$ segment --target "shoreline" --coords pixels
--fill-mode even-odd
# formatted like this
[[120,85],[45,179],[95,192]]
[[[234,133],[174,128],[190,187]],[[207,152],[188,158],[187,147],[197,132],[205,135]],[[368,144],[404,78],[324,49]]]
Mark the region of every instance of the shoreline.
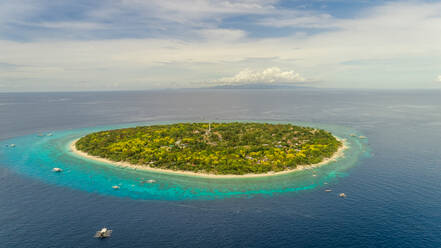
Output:
[[152,168],[148,166],[132,164],[128,162],[118,162],[96,156],[91,155],[77,149],[75,145],[79,138],[70,143],[70,147],[71,151],[82,158],[105,163],[114,166],[122,168],[126,168],[136,170],[141,170],[159,173],[164,174],[172,174],[176,175],[197,177],[206,178],[218,179],[241,178],[248,178],[263,177],[274,176],[292,173],[304,170],[312,169],[318,167],[325,165],[334,161],[344,156],[344,151],[349,148],[346,139],[340,139],[334,136],[338,140],[342,142],[342,146],[334,153],[332,157],[325,159],[319,163],[308,165],[298,165],[295,169],[286,170],[278,172],[271,172],[259,174],[230,175],[220,175],[205,173],[199,173],[187,171],[177,170],[173,170],[156,168]]

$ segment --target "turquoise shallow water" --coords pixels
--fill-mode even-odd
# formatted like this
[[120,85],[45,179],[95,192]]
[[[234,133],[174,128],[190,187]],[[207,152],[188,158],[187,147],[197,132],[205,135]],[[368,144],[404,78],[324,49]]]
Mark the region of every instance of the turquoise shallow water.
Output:
[[[347,176],[350,168],[356,165],[362,156],[369,156],[367,140],[361,140],[349,134],[358,132],[345,127],[332,125],[290,122],[294,124],[311,126],[328,130],[338,137],[347,139],[349,147],[342,158],[321,167],[283,175],[255,178],[213,179],[151,172],[120,168],[105,163],[89,160],[78,156],[70,151],[69,146],[72,141],[88,133],[103,130],[145,125],[173,123],[177,121],[170,121],[166,122],[146,122],[120,125],[104,126],[53,132],[51,136],[46,133],[42,136],[34,134],[1,141],[1,163],[21,174],[41,180],[48,183],[99,194],[138,199],[185,200],[214,199],[236,197],[271,196],[277,194],[291,194],[302,191],[327,187],[338,182],[339,178]],[[51,171],[55,166],[63,169],[63,173],[55,173]],[[157,183],[145,183],[141,182],[153,178]],[[119,184],[120,189],[115,191],[112,187]],[[15,144],[17,147],[8,147],[7,144]]]

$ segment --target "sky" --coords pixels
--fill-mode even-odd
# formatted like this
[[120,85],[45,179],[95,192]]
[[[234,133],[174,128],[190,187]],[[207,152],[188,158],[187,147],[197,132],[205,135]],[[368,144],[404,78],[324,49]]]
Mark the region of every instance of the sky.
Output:
[[26,0],[0,1],[0,92],[22,91],[144,90],[166,88],[193,88],[219,85],[260,84],[288,84],[327,88],[420,89],[441,89],[441,1],[313,0],[236,0],[103,0],[99,1],[79,0]]

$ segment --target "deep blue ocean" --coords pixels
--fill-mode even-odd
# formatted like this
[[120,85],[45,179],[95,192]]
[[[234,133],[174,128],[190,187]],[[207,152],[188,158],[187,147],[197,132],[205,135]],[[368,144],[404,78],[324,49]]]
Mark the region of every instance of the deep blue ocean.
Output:
[[[441,247],[441,91],[405,90],[398,91],[305,89],[263,90],[181,90],[126,92],[38,93],[0,93],[0,227],[0,247]],[[105,165],[81,161],[70,154],[66,145],[72,140],[94,130],[161,123],[208,120],[215,121],[254,121],[285,122],[315,126],[329,130],[340,137],[347,138],[351,146],[343,159],[319,169],[288,176],[240,181],[215,181],[147,174],[110,168]],[[93,239],[94,232],[104,226],[113,229],[113,237],[103,240]],[[145,186],[136,183],[143,177],[157,179],[157,184]],[[50,172],[51,167],[64,167],[62,175]],[[367,136],[366,141],[351,137],[351,133]],[[119,183],[122,189],[114,192],[110,186]],[[344,199],[337,197],[341,191],[348,196]],[[12,143],[17,145],[13,148],[5,146]],[[333,192],[325,192],[329,187]]]

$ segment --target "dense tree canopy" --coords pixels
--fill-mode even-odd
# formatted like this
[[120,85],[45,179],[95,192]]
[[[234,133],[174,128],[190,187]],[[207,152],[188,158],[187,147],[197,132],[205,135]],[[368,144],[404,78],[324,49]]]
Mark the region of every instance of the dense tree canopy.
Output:
[[164,169],[189,171],[202,173],[243,175],[251,173],[256,174],[270,172],[276,172],[294,168],[298,165],[320,163],[323,159],[331,157],[338,149],[341,144],[332,134],[324,130],[285,124],[251,123],[235,123],[182,123],[167,125],[146,126],[97,132],[82,137],[76,144],[76,148],[89,154],[115,161],[123,161],[135,164]]

